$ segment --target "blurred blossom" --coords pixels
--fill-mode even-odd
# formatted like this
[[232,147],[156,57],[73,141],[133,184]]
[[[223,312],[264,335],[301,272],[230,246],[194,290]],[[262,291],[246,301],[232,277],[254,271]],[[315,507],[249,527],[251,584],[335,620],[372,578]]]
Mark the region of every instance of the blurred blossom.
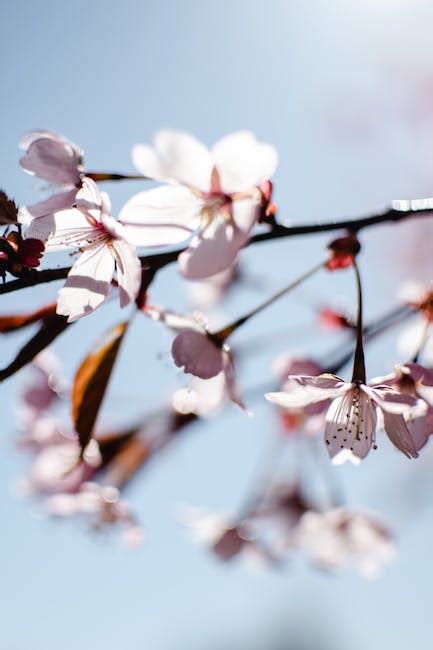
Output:
[[370,515],[341,508],[337,508],[323,512],[307,512],[301,518],[298,531],[298,544],[315,565],[326,570],[337,571],[351,563],[355,566],[363,577],[374,578],[379,575],[383,567],[395,558],[395,549],[389,531],[380,521]]
[[47,514],[62,518],[79,517],[89,521],[92,528],[97,531],[115,528],[122,528],[125,542],[130,547],[139,545],[144,538],[129,505],[125,501],[121,500],[119,491],[111,486],[104,486],[94,483],[84,483],[78,492],[72,494],[64,493],[56,494],[45,501]]

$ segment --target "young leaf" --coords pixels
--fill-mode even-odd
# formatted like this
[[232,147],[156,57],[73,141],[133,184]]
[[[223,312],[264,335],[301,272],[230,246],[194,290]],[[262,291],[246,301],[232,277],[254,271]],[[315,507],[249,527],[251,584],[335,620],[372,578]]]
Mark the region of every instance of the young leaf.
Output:
[[4,191],[0,190],[0,225],[9,225],[17,223],[18,208],[14,201],[8,197]]
[[76,373],[72,390],[72,416],[75,429],[78,435],[80,445],[83,452],[91,438],[93,430],[106,390],[121,344],[129,323],[123,322],[109,331],[102,344],[86,357]]
[[29,363],[56,338],[71,324],[67,322],[66,317],[55,314],[45,319],[37,332],[24,346],[18,353],[13,361],[5,368],[0,371],[0,381],[5,380]]

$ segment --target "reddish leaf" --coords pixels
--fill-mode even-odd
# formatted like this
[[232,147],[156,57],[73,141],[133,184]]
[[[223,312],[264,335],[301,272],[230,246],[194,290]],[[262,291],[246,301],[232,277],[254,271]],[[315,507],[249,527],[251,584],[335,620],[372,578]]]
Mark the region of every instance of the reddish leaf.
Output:
[[55,315],[56,309],[56,303],[51,303],[35,311],[22,314],[16,314],[0,316],[0,333],[8,333],[23,328],[40,320],[46,321]]
[[17,223],[18,208],[14,200],[9,198],[4,191],[0,190],[0,225],[9,225]]
[[72,390],[72,415],[74,426],[78,436],[82,451],[83,451],[91,439],[93,430],[106,390],[121,344],[129,323],[124,321],[108,332],[102,344],[86,357],[76,373]]
[[0,371],[0,381],[4,380],[12,375],[29,363],[70,325],[67,321],[66,317],[55,314],[53,316],[46,319],[36,333],[18,353],[13,361],[7,367]]

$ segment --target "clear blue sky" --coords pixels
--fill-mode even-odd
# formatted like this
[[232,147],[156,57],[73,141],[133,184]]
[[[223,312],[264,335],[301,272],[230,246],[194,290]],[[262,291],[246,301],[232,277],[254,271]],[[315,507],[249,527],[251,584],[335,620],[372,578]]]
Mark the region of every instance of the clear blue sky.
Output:
[[[247,128],[277,145],[282,159],[275,183],[281,218],[298,222],[375,212],[391,199],[431,194],[433,179],[433,43],[431,35],[433,8],[430,1],[275,0],[193,1],[35,0],[27,2],[2,2],[1,6],[0,184],[23,202],[35,199],[34,182],[17,167],[17,143],[22,132],[39,127],[60,131],[85,148],[88,168],[131,171],[130,150],[133,143],[149,141],[157,128],[169,126],[190,130],[209,144],[231,130]],[[431,649],[432,507],[412,515],[407,488],[411,484],[415,501],[431,489],[432,448],[416,466],[384,447],[360,468],[339,470],[351,502],[385,510],[399,533],[399,557],[380,582],[366,584],[351,573],[338,578],[323,576],[296,560],[282,572],[247,573],[241,565],[223,567],[192,544],[174,520],[177,502],[227,509],[239,503],[274,426],[269,406],[259,405],[252,421],[232,409],[205,427],[198,427],[133,484],[129,497],[148,530],[148,542],[139,553],[126,554],[115,540],[96,540],[76,526],[40,520],[37,507],[18,501],[12,485],[24,471],[24,461],[15,450],[11,402],[19,386],[20,376],[1,389],[2,436],[0,442],[2,534],[0,650],[141,650],[326,649],[375,650],[380,647]],[[182,381],[167,359],[168,339],[144,320],[135,323],[111,398],[126,417],[164,401],[169,389]],[[406,242],[413,241],[421,258],[431,229],[418,236],[413,227],[385,228],[366,234],[361,262],[366,284],[366,313],[375,315],[393,303],[398,280],[418,273]],[[308,323],[315,305],[332,298],[352,304],[352,284],[346,275],[337,279],[326,276],[310,282],[297,296],[279,303],[249,326],[246,336],[293,327],[292,349],[324,348],[300,335],[300,323]],[[273,243],[246,251],[245,264],[253,275],[263,275],[269,288],[277,287],[316,261],[327,238]],[[116,311],[111,307],[77,325],[56,347],[70,374],[103,329],[116,320]],[[174,267],[162,272],[152,294],[156,302],[179,308],[185,305]],[[54,295],[51,285],[2,298],[1,311],[28,308]],[[381,372],[396,359],[393,343],[371,347],[368,358],[371,375]],[[268,349],[244,365],[241,378],[245,387],[268,370],[272,354]],[[258,291],[246,290],[227,304],[227,319],[258,300]],[[110,188],[116,209],[137,187],[127,184]],[[2,366],[22,339],[16,337],[0,344]],[[274,354],[289,348],[286,336],[271,349]]]

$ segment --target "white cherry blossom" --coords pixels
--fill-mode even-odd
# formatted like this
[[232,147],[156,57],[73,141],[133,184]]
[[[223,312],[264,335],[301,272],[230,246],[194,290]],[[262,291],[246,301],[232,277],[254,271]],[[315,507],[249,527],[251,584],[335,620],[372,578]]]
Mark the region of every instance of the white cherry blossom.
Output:
[[140,289],[141,277],[141,265],[134,246],[130,243],[126,228],[111,216],[107,194],[100,193],[95,183],[90,179],[85,179],[76,199],[76,208],[64,210],[32,220],[25,237],[35,237],[46,242],[46,251],[70,248],[77,248],[82,252],[70,270],[65,286],[58,293],[57,313],[68,317],[70,323],[92,312],[103,303],[108,294],[115,270],[117,270],[117,280],[119,288],[120,306],[124,307],[136,298]]
[[251,132],[241,131],[225,136],[209,150],[191,135],[178,131],[165,130],[157,133],[154,140],[154,146],[138,145],[133,149],[133,160],[138,170],[145,175],[167,184],[138,194],[125,205],[120,214],[120,220],[134,229],[135,244],[148,246],[150,240],[156,245],[179,244],[194,235],[188,247],[179,257],[179,268],[183,276],[190,279],[202,279],[216,274],[230,267],[247,241],[260,213],[262,193],[259,187],[270,178],[276,169],[278,158],[275,148],[270,144],[259,142]]

